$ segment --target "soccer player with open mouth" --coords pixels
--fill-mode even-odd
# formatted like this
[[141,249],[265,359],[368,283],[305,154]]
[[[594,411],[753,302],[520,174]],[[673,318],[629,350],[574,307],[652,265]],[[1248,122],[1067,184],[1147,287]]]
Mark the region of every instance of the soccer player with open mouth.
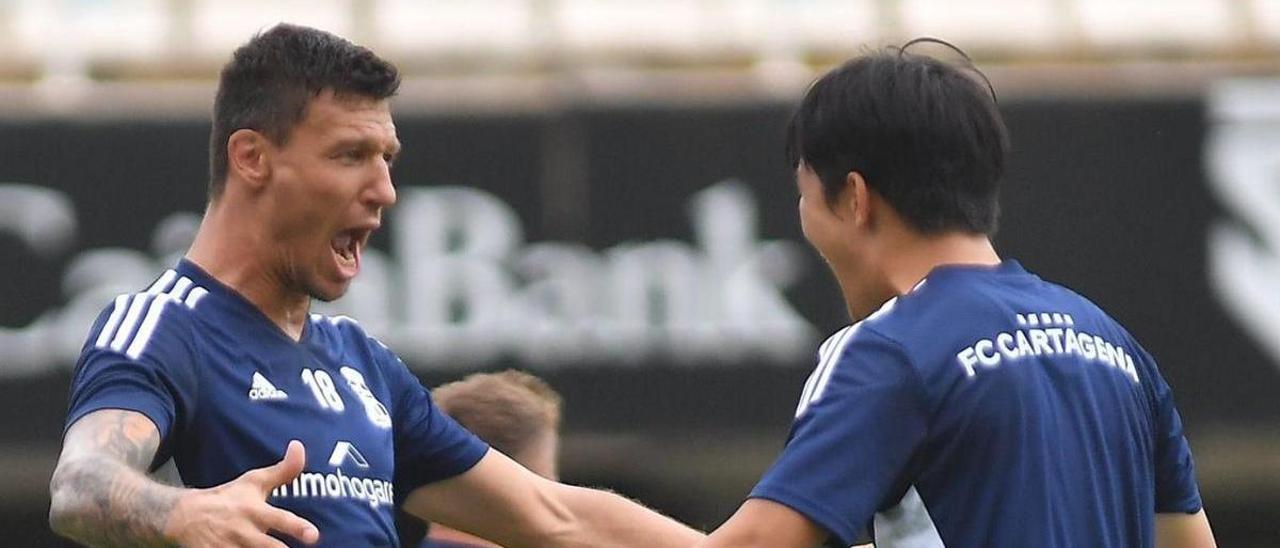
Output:
[[[393,518],[397,505],[415,516],[509,546],[690,546],[704,535],[615,494],[562,484],[535,474],[489,446],[440,411],[420,383],[392,351],[365,333],[356,320],[310,313],[311,300],[333,301],[344,294],[359,271],[365,244],[396,197],[390,169],[401,148],[388,103],[400,83],[396,68],[370,51],[323,31],[283,24],[262,33],[237,50],[223,70],[214,107],[209,202],[199,231],[187,255],[140,292],[116,297],[94,323],[74,375],[62,452],[51,483],[51,525],[62,535],[91,545],[274,546],[309,544],[340,547],[399,545]],[[146,474],[172,458],[185,487],[158,484]]]
[[877,547],[1211,547],[1215,542],[1200,501],[1191,455],[1170,390],[1151,357],[1126,330],[1086,298],[1031,273],[1014,260],[999,257],[991,241],[997,225],[999,180],[1004,170],[1009,143],[992,87],[970,62],[949,63],[908,50],[928,38],[853,59],[823,76],[810,88],[792,119],[788,147],[799,197],[799,215],[803,233],[834,273],[853,323],[835,333],[817,349],[817,366],[803,387],[786,447],[737,512],[702,547],[809,547],[823,541],[842,546],[873,539]]

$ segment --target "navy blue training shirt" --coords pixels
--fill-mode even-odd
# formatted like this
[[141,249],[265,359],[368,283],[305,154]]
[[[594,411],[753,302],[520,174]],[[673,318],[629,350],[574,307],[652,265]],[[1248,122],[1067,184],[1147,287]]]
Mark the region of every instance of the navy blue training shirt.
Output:
[[839,331],[820,347],[817,367],[804,387],[787,446],[750,496],[783,503],[820,525],[846,546],[872,536],[878,547],[1149,547],[1154,545],[1154,513],[1195,513],[1201,509],[1193,462],[1173,399],[1151,356],[1118,324],[1083,296],[1030,274],[1012,260],[995,267],[947,266],[936,269],[909,294],[892,299],[867,319]]
[[172,458],[186,486],[204,488],[222,484],[251,469],[273,464],[282,458],[290,440],[299,439],[306,448],[306,467],[298,479],[275,489],[267,501],[313,522],[320,531],[320,546],[389,546],[398,544],[393,519],[395,505],[416,487],[460,474],[478,463],[488,446],[437,409],[426,390],[397,357],[348,318],[311,315],[298,342],[293,341],[252,304],[184,259],[142,293],[118,296],[94,324],[78,363],[71,390],[67,427],[83,416],[99,409],[126,409],[144,414],[154,422],[162,438],[155,465]]

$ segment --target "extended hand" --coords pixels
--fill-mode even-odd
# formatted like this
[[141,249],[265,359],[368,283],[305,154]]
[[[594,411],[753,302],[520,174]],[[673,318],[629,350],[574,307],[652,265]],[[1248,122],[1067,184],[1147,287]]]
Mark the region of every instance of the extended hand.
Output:
[[293,513],[270,505],[265,502],[268,495],[274,488],[292,481],[300,474],[305,465],[305,449],[301,443],[295,440],[290,442],[282,460],[270,466],[248,471],[230,482],[208,489],[193,490],[179,500],[165,528],[165,535],[183,546],[194,547],[216,546],[281,547],[287,546],[266,533],[271,530],[288,535],[308,544],[318,542],[319,530],[312,524]]

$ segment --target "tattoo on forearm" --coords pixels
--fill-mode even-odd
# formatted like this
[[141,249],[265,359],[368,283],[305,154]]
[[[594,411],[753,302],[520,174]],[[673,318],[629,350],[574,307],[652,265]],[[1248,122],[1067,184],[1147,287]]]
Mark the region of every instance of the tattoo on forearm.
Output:
[[158,434],[149,420],[128,412],[113,412],[102,418],[103,426],[94,430],[93,448],[108,455],[117,457],[131,468],[143,470],[150,465],[159,444]]
[[162,532],[180,491],[156,482],[144,475],[158,448],[159,438],[153,424],[139,413],[111,410],[95,412],[78,421],[67,434],[63,455],[51,483],[53,498],[52,520],[60,533],[95,546],[131,546],[163,544]]

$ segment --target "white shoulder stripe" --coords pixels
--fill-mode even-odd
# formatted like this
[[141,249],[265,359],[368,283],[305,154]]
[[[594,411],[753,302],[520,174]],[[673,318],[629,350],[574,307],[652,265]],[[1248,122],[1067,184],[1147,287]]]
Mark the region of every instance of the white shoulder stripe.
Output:
[[864,321],[869,321],[874,320],[890,312],[896,304],[898,297],[894,297],[885,302],[878,310],[867,317]]
[[125,353],[132,359],[137,359],[147,346],[166,305],[175,299],[166,294],[157,295],[152,302],[137,334]]
[[310,321],[317,323],[327,322],[332,325],[337,326],[343,323],[349,323],[358,326],[360,325],[358,321],[351,317],[346,315],[340,315],[328,316],[318,313],[311,313],[309,316]]
[[136,359],[145,351],[160,321],[165,307],[171,303],[181,303],[191,308],[208,292],[204,288],[194,285],[193,281],[185,276],[179,278],[175,271],[169,270],[143,293],[121,295],[116,297],[112,312],[95,341],[95,348],[109,348],[116,351],[123,351],[129,358]]
[[826,366],[822,371],[816,384],[810,400],[811,404],[818,401],[822,396],[828,384],[832,374],[839,362],[841,357],[844,353],[845,349],[853,339],[863,322],[859,322],[851,327],[848,331],[845,338],[841,342],[833,351],[829,358]]
[[130,295],[118,295],[114,302],[113,310],[107,321],[102,328],[95,342],[95,347],[100,348],[104,347],[114,334],[116,329],[120,322],[131,297]]
[[821,362],[828,362],[837,348],[843,345],[844,339],[856,329],[858,324],[856,323],[851,325],[847,326],[837,333],[838,336],[834,336],[829,339],[821,351]]
[[183,303],[189,308],[194,309],[198,303],[208,292],[205,288],[197,286],[189,292]]
[[345,322],[353,324],[359,326],[359,322],[352,318],[348,316],[344,315],[336,315],[329,318],[330,323],[335,326]]
[[824,361],[830,350],[830,349],[842,336],[846,331],[852,327],[852,325],[846,326],[827,338],[819,348],[819,362]]
[[816,384],[827,364],[833,348],[840,346],[844,338],[854,326],[851,325],[841,329],[831,336],[820,346],[818,354],[818,364],[807,380],[801,395],[800,404],[796,412],[797,416],[803,411],[811,397]]
[[154,299],[148,299],[148,296],[161,294],[170,287],[177,275],[174,270],[168,269],[143,293],[138,294],[132,298],[132,304],[118,326],[113,325],[114,331],[113,336],[105,336],[100,335],[97,346],[101,348],[107,344],[105,339],[110,338],[110,349],[118,351],[122,350],[133,334],[139,322],[144,307]]
[[172,282],[176,278],[177,274],[174,270],[170,269],[164,272],[160,278],[155,281],[146,291],[147,294],[155,295],[163,292],[167,290]]
[[[841,332],[829,339],[820,352],[821,361],[818,367],[810,377],[801,398],[801,402],[797,409],[796,416],[803,414],[807,407],[820,399],[829,383],[831,377],[847,346],[861,326],[866,322],[875,320],[891,311],[896,303],[896,297],[886,302],[882,307],[863,320],[848,327]],[[836,343],[831,344],[834,339]]]
[[143,310],[152,299],[151,295],[145,294],[139,294],[133,301],[127,312],[110,344],[110,349],[121,352],[131,335],[133,334],[142,314]]
[[809,377],[801,396],[795,415],[799,417],[807,408],[812,401],[814,393],[820,378],[832,365],[834,361],[832,358],[842,352],[846,341],[856,328],[857,324],[846,327],[831,336],[821,347],[819,353],[819,363]]
[[170,295],[176,300],[180,301],[184,299],[187,291],[194,285],[191,279],[184,276],[179,279],[172,289],[167,292]]

